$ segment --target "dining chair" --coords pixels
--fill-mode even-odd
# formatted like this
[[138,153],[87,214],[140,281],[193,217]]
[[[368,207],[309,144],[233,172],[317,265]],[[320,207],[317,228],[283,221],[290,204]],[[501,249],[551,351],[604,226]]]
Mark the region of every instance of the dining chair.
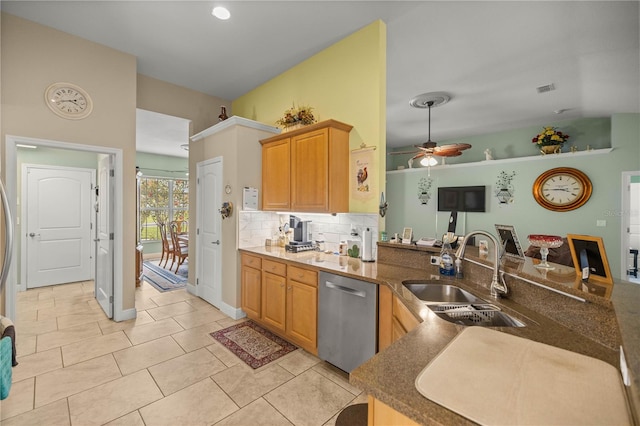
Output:
[[173,243],[170,239],[167,234],[167,230],[166,223],[162,222],[158,224],[160,231],[161,240],[162,244],[162,251],[161,258],[158,264],[160,267],[164,258],[165,263],[163,267],[166,267],[170,256],[173,257],[174,251]]
[[178,224],[175,222],[170,222],[170,234],[173,246],[173,258],[172,263],[169,269],[172,270],[174,264],[176,260],[178,261],[175,272],[177,273],[180,266],[188,256],[188,244],[184,241],[180,240],[178,236]]

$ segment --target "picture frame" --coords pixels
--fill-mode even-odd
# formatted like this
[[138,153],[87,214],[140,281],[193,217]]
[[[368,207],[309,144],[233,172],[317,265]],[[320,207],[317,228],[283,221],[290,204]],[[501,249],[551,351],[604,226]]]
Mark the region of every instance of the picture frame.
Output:
[[519,242],[514,226],[508,225],[495,224],[497,234],[504,251],[504,255],[513,260],[524,260],[525,258],[524,253]]
[[412,228],[406,227],[403,229],[402,238],[402,243],[405,244],[411,244],[412,240]]
[[589,270],[588,281],[595,281],[609,284],[613,284],[613,281],[602,237],[573,234],[567,234],[567,238],[571,253],[574,266],[576,271],[576,275],[584,279],[580,261],[581,251],[585,250],[589,266]]

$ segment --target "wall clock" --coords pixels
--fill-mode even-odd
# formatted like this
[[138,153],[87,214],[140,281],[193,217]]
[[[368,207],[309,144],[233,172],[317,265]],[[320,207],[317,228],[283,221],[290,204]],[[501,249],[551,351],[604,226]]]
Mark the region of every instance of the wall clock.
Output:
[[568,211],[576,209],[585,204],[590,198],[592,191],[592,184],[589,178],[581,171],[573,168],[563,167],[548,170],[540,175],[535,181],[532,189],[535,200],[543,207],[549,210],[556,211]]
[[45,102],[52,111],[61,117],[68,119],[81,119],[87,117],[92,111],[92,101],[89,95],[85,90],[78,86],[70,83],[52,83],[45,91]]

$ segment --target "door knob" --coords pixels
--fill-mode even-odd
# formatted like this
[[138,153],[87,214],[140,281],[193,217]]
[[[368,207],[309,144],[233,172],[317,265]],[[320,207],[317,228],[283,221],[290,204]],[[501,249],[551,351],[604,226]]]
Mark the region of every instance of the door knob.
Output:
[[216,240],[218,241],[212,242],[212,244],[220,245],[220,240]]
[[40,236],[39,232],[38,234],[37,234],[33,232],[29,233],[30,238],[31,237]]

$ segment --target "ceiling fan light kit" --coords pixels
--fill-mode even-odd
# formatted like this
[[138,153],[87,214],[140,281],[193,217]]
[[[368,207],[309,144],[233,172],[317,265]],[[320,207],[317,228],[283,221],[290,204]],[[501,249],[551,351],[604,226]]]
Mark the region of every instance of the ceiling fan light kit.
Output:
[[444,164],[444,157],[462,156],[462,151],[473,147],[469,144],[457,143],[438,146],[436,142],[431,141],[430,136],[431,109],[449,102],[451,96],[444,92],[430,92],[418,95],[411,99],[409,105],[415,108],[428,109],[428,140],[420,145],[414,145],[419,151],[402,151],[389,153],[390,155],[407,154],[415,154],[408,162],[410,169],[414,160],[422,157],[420,164],[424,166],[429,167],[437,165],[437,161],[434,156],[443,157],[442,164]]

